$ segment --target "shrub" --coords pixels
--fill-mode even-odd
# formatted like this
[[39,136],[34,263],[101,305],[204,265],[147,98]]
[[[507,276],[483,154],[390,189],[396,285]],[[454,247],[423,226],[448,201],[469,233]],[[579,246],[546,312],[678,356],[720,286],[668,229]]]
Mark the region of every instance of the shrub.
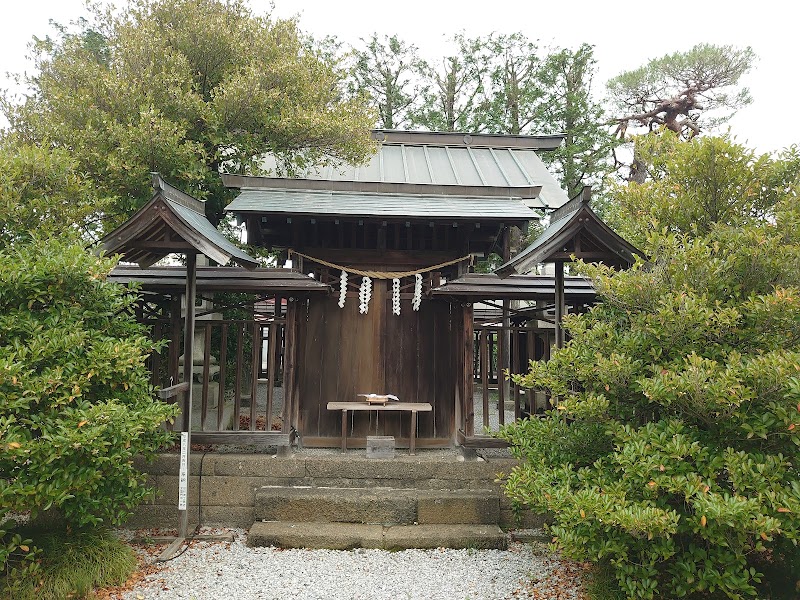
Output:
[[[649,234],[647,246],[651,260],[621,274],[601,267],[581,267],[595,282],[601,301],[586,314],[569,316],[565,324],[572,339],[546,363],[535,363],[517,382],[557,397],[560,405],[541,420],[517,422],[500,432],[523,462],[507,479],[506,491],[515,502],[555,515],[552,530],[558,547],[568,556],[611,566],[620,588],[628,598],[670,598],[714,595],[735,598],[754,597],[766,571],[796,578],[800,532],[800,233],[794,199],[797,185],[782,190],[789,198],[770,207],[773,217],[736,220],[736,224],[716,223],[705,233],[675,233],[663,228]],[[669,202],[693,201],[677,185]],[[708,147],[720,151],[716,141]]]
[[144,361],[153,347],[145,331],[131,315],[137,297],[105,279],[114,261],[91,255],[78,246],[51,240],[14,245],[0,251],[0,398],[0,521],[6,512],[29,513],[34,521],[41,512],[54,507],[71,526],[119,522],[152,491],[144,486],[144,476],[132,466],[136,455],[150,456],[172,436],[160,425],[174,415],[174,408],[154,399]]

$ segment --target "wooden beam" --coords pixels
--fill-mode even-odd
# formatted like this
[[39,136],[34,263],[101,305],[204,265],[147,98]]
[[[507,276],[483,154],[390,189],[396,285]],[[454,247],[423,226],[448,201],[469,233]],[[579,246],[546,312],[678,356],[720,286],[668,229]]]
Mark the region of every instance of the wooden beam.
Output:
[[247,445],[278,446],[289,446],[291,442],[291,437],[289,433],[285,433],[274,431],[242,431],[238,432],[231,431],[227,432],[196,432],[193,437],[196,443],[203,444],[224,444]]
[[189,386],[188,382],[181,382],[181,383],[166,387],[158,390],[157,394],[159,398],[164,400],[172,398],[178,396],[180,393],[188,390]]
[[484,435],[466,435],[462,429],[457,432],[457,440],[458,444],[466,448],[507,448],[510,444],[504,440],[490,436]]
[[564,340],[563,319],[565,312],[564,279],[564,263],[558,260],[555,265],[555,343],[557,348],[562,348],[564,345]]
[[184,252],[188,250],[194,251],[194,247],[186,241],[180,240],[140,240],[138,241],[128,243],[127,246],[134,249],[151,250],[167,250],[175,252]]

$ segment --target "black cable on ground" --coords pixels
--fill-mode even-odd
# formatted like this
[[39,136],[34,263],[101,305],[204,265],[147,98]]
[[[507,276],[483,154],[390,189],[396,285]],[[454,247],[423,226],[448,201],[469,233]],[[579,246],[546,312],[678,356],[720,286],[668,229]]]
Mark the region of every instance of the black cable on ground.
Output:
[[186,552],[189,548],[196,535],[198,534],[201,527],[202,519],[202,507],[201,503],[202,491],[203,461],[208,451],[204,451],[201,456],[199,468],[198,497],[198,523],[191,535],[187,538],[186,543],[180,552],[169,558],[164,560],[157,560],[157,562],[165,563],[174,560]]

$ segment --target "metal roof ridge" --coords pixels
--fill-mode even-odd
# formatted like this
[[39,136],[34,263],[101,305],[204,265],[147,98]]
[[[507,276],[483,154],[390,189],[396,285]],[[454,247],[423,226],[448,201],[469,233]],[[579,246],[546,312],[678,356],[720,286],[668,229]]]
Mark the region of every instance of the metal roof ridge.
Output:
[[164,198],[195,212],[204,216],[205,214],[205,200],[198,199],[172,186],[165,181],[159,172],[151,172],[151,181],[154,194],[160,193]]
[[558,148],[565,138],[565,134],[518,135],[483,133],[424,131],[377,129],[372,131],[372,139],[386,145],[398,145],[402,144],[413,145],[448,146],[461,146],[530,149],[543,150],[554,150]]

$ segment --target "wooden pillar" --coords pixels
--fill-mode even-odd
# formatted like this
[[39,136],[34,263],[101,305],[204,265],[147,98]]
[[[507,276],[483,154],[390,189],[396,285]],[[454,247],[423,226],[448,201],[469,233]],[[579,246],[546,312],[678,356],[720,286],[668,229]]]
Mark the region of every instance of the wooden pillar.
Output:
[[181,327],[181,294],[177,293],[172,296],[170,306],[170,337],[169,360],[168,374],[169,378],[169,385],[174,385],[178,383],[179,379],[179,366]]
[[505,401],[509,394],[510,390],[508,386],[508,381],[505,376],[505,370],[510,371],[510,338],[509,334],[510,326],[510,300],[503,300],[502,317],[501,328],[499,333],[498,348],[497,374],[498,380],[498,397],[499,425],[505,424]]
[[285,350],[283,384],[283,433],[289,433],[292,428],[298,428],[299,407],[297,403],[296,392],[297,351],[298,335],[297,327],[298,319],[298,301],[290,297],[287,301],[286,321],[284,337]]
[[250,410],[250,431],[256,431],[257,419],[257,406],[258,384],[260,365],[261,347],[263,343],[261,327],[260,323],[255,318],[255,312],[253,312],[252,337],[252,351],[250,360],[251,364],[251,387]]
[[555,264],[555,344],[558,349],[564,347],[564,333],[562,321],[565,313],[564,278],[564,263],[558,260]]
[[185,486],[185,508],[179,509],[180,525],[178,538],[186,538],[188,531],[188,479],[191,450],[191,426],[192,404],[193,374],[193,349],[196,295],[196,266],[197,258],[195,253],[187,253],[186,260],[187,275],[185,296],[186,308],[184,331],[184,358],[183,381],[188,383],[182,418],[182,446],[185,442],[185,454],[182,448],[181,456],[186,458],[182,462],[179,480],[185,477],[185,481],[179,482],[179,486]]
[[463,334],[462,359],[462,367],[461,371],[462,377],[461,386],[462,390],[464,423],[464,434],[468,437],[474,436],[473,375],[474,342],[473,323],[473,311],[471,303],[463,306]]
[[510,226],[505,229],[503,233],[502,246],[502,259],[503,263],[508,262],[511,258],[511,237],[512,227]]
[[480,330],[480,371],[482,395],[482,416],[483,414],[482,424],[484,428],[488,428],[489,424],[489,393],[488,378],[490,357],[488,341],[489,330],[484,328]]

